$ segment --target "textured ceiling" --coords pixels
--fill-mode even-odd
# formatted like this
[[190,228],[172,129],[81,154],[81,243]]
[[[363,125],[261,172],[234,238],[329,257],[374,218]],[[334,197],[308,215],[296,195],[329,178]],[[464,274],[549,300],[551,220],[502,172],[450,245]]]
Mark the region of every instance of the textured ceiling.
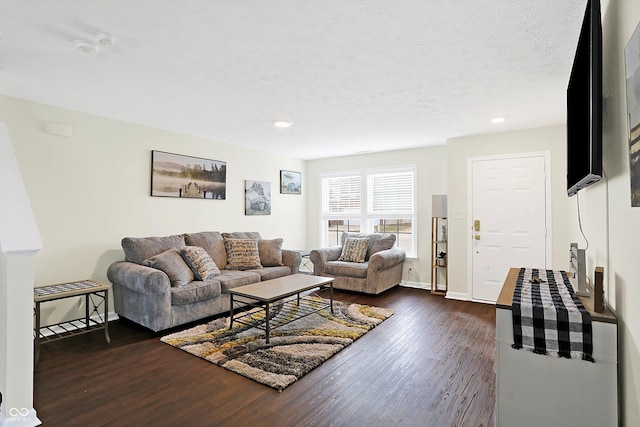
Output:
[[[228,143],[271,151],[297,158],[308,159],[440,144],[453,137],[565,123],[565,92],[587,0],[154,0],[0,0],[0,93],[39,102]],[[83,54],[73,43],[80,38],[95,42],[98,32],[112,33],[114,42],[96,55]],[[294,125],[287,129],[274,128],[273,120],[291,120]],[[489,119],[502,114],[508,119],[500,125],[492,124]]]

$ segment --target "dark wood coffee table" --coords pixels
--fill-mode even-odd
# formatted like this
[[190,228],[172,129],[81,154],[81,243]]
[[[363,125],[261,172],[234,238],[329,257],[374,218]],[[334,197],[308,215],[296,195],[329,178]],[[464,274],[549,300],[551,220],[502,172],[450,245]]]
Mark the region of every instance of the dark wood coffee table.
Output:
[[[327,308],[333,313],[333,277],[316,276],[305,274],[296,274],[234,288],[229,290],[230,298],[230,329],[235,322],[265,330],[266,336],[266,343],[269,343],[271,327],[270,322],[270,306],[276,303],[283,304],[287,298],[295,296],[296,301],[300,308],[298,314],[286,322],[280,323],[278,327]],[[237,301],[244,303],[243,307],[250,306],[262,308],[265,312],[264,323],[251,319],[255,313],[244,313],[234,318],[234,300],[241,297],[249,301]],[[312,307],[308,302],[308,298],[300,294],[316,288],[330,288],[329,303],[318,305],[316,300]]]

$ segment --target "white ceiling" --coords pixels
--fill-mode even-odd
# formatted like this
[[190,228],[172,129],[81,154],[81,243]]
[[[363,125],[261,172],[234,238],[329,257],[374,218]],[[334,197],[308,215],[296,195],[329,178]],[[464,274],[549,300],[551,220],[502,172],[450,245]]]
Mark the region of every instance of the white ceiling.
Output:
[[[133,0],[0,0],[0,93],[21,98],[236,145],[266,150],[297,158],[309,159],[441,144],[454,137],[565,123],[565,92],[587,0]],[[91,56],[75,48],[76,38],[95,42],[98,32],[112,33],[114,44]],[[294,125],[287,129],[274,128],[273,120],[291,120]],[[491,117],[505,115],[507,120],[499,126],[490,122]]]

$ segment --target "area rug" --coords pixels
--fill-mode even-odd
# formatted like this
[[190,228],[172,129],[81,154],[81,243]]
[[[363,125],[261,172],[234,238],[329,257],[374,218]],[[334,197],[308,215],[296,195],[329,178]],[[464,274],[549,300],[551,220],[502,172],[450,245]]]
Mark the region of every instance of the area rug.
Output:
[[[271,321],[270,344],[265,343],[265,331],[255,327],[240,325],[235,322],[233,328],[229,330],[229,317],[222,318],[179,332],[162,337],[162,341],[253,380],[281,391],[300,378],[349,345],[392,315],[393,311],[389,309],[338,301],[334,301],[334,315],[327,309],[296,320],[283,326],[279,326],[297,314],[299,306],[290,300],[276,309]],[[264,322],[264,310],[254,309],[249,312],[257,322]],[[316,295],[309,297],[312,304],[324,305],[327,301]]]

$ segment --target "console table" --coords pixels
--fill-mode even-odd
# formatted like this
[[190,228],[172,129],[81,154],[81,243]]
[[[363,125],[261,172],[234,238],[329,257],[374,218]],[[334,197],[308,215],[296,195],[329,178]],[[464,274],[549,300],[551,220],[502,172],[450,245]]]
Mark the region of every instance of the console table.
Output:
[[[111,288],[111,284],[103,284],[88,279],[75,282],[71,282],[34,288],[35,319],[34,336],[34,344],[35,352],[34,363],[38,362],[41,342],[53,341],[68,337],[93,331],[97,329],[104,329],[106,341],[110,344],[110,338],[108,330],[108,293]],[[41,303],[79,296],[85,296],[85,316],[80,318],[45,326],[41,326]],[[100,306],[103,306],[103,316],[99,311]],[[95,314],[99,321],[91,318]]]
[[513,330],[512,301],[519,269],[513,267],[508,274],[496,304],[496,426],[618,426],[617,401],[617,319],[607,306],[603,313],[594,312],[592,297],[580,297],[581,302],[589,312],[592,322],[593,363],[581,360],[568,359],[536,354],[526,350],[516,350],[511,347],[514,341]]

